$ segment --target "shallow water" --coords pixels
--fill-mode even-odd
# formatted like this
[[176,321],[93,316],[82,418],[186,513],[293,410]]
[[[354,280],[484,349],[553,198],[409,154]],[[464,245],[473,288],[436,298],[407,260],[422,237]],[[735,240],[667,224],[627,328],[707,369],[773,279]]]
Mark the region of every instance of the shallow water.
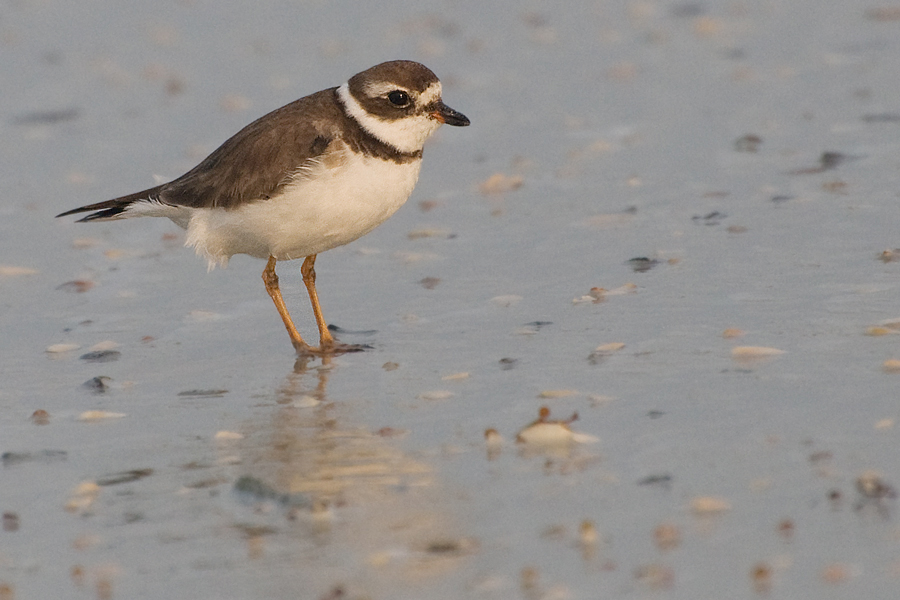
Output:
[[[900,479],[896,450],[896,336],[898,263],[880,253],[900,246],[896,233],[900,15],[851,3],[773,2],[728,4],[391,2],[372,9],[355,3],[153,4],[152,9],[106,2],[78,6],[48,0],[11,5],[0,28],[4,100],[0,122],[0,325],[2,466],[0,596],[20,598],[504,598],[893,597],[899,574],[894,486]],[[320,256],[316,269],[325,315],[344,341],[374,348],[326,362],[297,362],[260,279],[264,262],[237,256],[228,268],[207,273],[172,223],[149,219],[86,225],[52,217],[64,210],[144,188],[185,171],[248,121],[299,96],[333,85],[376,62],[401,57],[424,61],[444,80],[444,101],[472,119],[469,129],[444,128],[428,146],[420,182],[408,205],[372,235]],[[542,408],[596,442],[535,447],[514,441]],[[296,263],[279,263],[282,291],[302,333],[314,328]],[[784,353],[738,361],[735,347],[760,347]],[[504,441],[486,445],[487,428],[495,428]],[[45,352],[57,343],[78,346],[66,352]],[[107,363],[80,357],[102,351]]]

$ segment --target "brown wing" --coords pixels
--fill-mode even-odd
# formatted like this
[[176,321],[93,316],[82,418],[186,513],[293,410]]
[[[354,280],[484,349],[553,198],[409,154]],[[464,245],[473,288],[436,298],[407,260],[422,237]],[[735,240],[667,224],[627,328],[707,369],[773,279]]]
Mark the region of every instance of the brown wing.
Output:
[[240,204],[274,197],[300,167],[325,152],[329,144],[340,135],[343,114],[337,107],[333,88],[303,98],[274,111],[248,125],[224,143],[191,171],[162,187],[158,198],[164,203],[195,208],[234,208]]
[[348,122],[337,104],[334,87],[300,99],[282,107],[249,124],[225,142],[192,170],[171,182],[119,198],[81,207],[62,213],[58,217],[98,210],[80,221],[122,218],[129,205],[143,201],[196,208],[234,208],[243,203],[264,200],[275,195],[301,167],[326,152],[330,143],[341,136]]

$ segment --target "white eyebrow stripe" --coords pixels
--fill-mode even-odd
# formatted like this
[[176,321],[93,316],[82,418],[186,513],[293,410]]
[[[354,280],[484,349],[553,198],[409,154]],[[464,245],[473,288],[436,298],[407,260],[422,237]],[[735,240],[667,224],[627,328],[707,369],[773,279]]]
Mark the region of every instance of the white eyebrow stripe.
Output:
[[365,84],[365,94],[370,97],[376,97],[388,94],[390,92],[397,90],[409,91],[406,88],[389,82],[375,82]]
[[435,82],[420,94],[418,94],[396,84],[388,82],[367,83],[364,90],[367,96],[372,97],[382,96],[396,90],[403,90],[415,97],[417,96],[416,104],[420,106],[426,106],[441,98],[442,90],[442,86],[440,82]]

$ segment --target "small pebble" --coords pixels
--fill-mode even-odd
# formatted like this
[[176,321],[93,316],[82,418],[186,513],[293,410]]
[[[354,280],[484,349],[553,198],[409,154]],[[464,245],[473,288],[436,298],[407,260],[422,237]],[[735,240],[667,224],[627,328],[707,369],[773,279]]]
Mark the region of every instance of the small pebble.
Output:
[[876,21],[883,22],[897,21],[900,20],[900,6],[885,6],[870,8],[865,10],[865,14],[866,18]]
[[593,545],[597,543],[599,539],[599,534],[593,521],[586,519],[582,521],[579,527],[579,540],[582,545]]
[[573,304],[589,303],[598,304],[605,301],[607,292],[607,290],[603,288],[594,286],[590,289],[588,294],[583,296],[577,297],[572,300]]
[[0,462],[4,467],[8,467],[27,462],[49,463],[67,460],[67,452],[62,450],[44,450],[33,452],[17,452],[7,451],[0,454]]
[[634,573],[636,579],[642,582],[653,590],[665,590],[673,587],[675,580],[675,573],[671,568],[663,565],[654,564],[639,566]]
[[567,528],[561,524],[551,524],[544,529],[539,535],[544,539],[555,540],[557,541],[565,539],[567,535]]
[[83,383],[81,386],[96,394],[101,394],[106,392],[110,388],[107,382],[111,381],[111,378],[106,376],[97,376]]
[[17,513],[9,511],[3,513],[2,518],[2,527],[3,531],[12,532],[18,531],[20,524],[20,519]]
[[191,390],[185,390],[178,393],[177,396],[184,398],[218,398],[223,396],[229,392],[225,389],[193,389]]
[[91,248],[101,243],[100,239],[96,238],[84,237],[73,239],[72,244],[74,248],[79,249],[86,249]]
[[896,359],[888,359],[882,363],[882,367],[885,372],[893,374],[896,373],[900,373],[900,360]]
[[761,562],[754,566],[751,570],[751,580],[755,592],[759,594],[766,594],[771,590],[773,574],[772,569],[767,563]]
[[11,277],[33,275],[38,273],[38,271],[31,268],[7,265],[0,265],[0,276]]
[[827,493],[827,497],[832,506],[833,509],[839,509],[843,498],[843,496],[841,491],[837,489],[832,489]]
[[614,397],[606,395],[598,394],[589,394],[588,398],[591,407],[596,407],[608,404],[613,401],[614,401]]
[[611,296],[631,294],[636,293],[638,289],[637,285],[629,282],[618,287],[606,291],[605,294],[607,296]]
[[39,409],[34,411],[30,418],[34,424],[39,425],[45,425],[49,424],[50,416],[47,410]]
[[399,252],[395,252],[392,256],[394,258],[405,264],[412,264],[425,261],[430,261],[435,259],[439,256],[430,252],[408,252],[403,251]]
[[794,534],[795,528],[794,522],[789,519],[783,519],[778,525],[777,531],[781,536],[787,540],[791,540]]
[[95,344],[88,349],[91,352],[101,352],[115,349],[119,347],[118,343],[112,340],[105,340]]
[[85,511],[90,507],[100,494],[101,488],[93,481],[85,481],[81,483],[71,492],[69,500],[65,503],[65,510],[72,513]]
[[188,313],[185,319],[190,322],[206,322],[219,320],[223,318],[221,314],[211,311],[197,310],[193,310]]
[[484,438],[488,453],[488,459],[492,460],[498,456],[504,443],[504,440],[501,434],[494,428],[487,428],[484,433]]
[[477,541],[471,538],[461,538],[457,539],[437,539],[426,543],[422,550],[427,553],[432,554],[448,556],[460,556],[472,553],[479,547]]
[[707,16],[700,16],[694,20],[693,25],[694,33],[699,37],[708,37],[719,33],[724,27],[724,23],[722,20]]
[[445,390],[435,390],[431,391],[423,392],[416,397],[423,400],[432,401],[444,400],[448,399],[454,395],[452,392]]
[[895,332],[900,333],[900,319],[893,318],[891,319],[885,320],[878,324],[880,326],[894,331]]
[[[621,227],[628,225],[634,218],[634,213],[630,212],[623,213],[601,214],[592,215],[586,218],[582,221],[583,224],[593,229],[603,230]],[[639,185],[639,180],[634,180]]]
[[101,350],[103,351],[89,352],[80,356],[79,359],[92,363],[104,363],[117,361],[121,357],[121,352],[116,350]]
[[487,195],[501,194],[519,189],[523,184],[523,177],[516,175],[512,176],[508,176],[502,173],[495,173],[479,185],[479,190],[482,194]]
[[886,263],[893,262],[900,260],[900,249],[885,249],[878,257],[881,261]]
[[608,343],[596,347],[588,356],[588,362],[593,365],[597,365],[603,362],[607,358],[625,347],[625,343]]
[[772,347],[750,346],[737,346],[730,351],[733,358],[739,360],[746,359],[765,358],[780,355],[785,353],[785,351]]
[[758,149],[762,142],[762,138],[754,134],[747,134],[737,139],[734,144],[736,151],[754,153],[758,151]]
[[56,353],[61,353],[70,352],[79,349],[80,345],[73,343],[60,343],[58,344],[54,344],[46,348],[45,352],[53,354]]
[[248,110],[252,105],[250,99],[245,96],[232,93],[227,94],[220,100],[219,105],[222,110],[226,112],[235,112]]
[[553,399],[573,396],[579,393],[577,390],[567,389],[559,389],[557,390],[547,390],[541,391],[538,395],[539,398],[546,399]]
[[112,600],[113,596],[113,588],[111,576],[104,574],[98,574],[96,577],[95,586],[98,600]]
[[378,436],[385,438],[400,438],[409,434],[409,430],[390,427],[386,426],[379,429],[375,432]]
[[825,191],[831,193],[846,193],[845,191],[847,188],[847,183],[843,181],[837,180],[839,181],[832,181],[823,183],[821,187]]
[[659,525],[654,529],[653,536],[654,542],[659,550],[666,551],[671,550],[679,546],[681,539],[680,530],[677,525],[669,523],[664,523]]
[[493,297],[490,301],[494,304],[501,307],[509,307],[518,304],[522,299],[522,297],[517,295],[501,295]]
[[100,477],[94,482],[99,486],[104,487],[129,483],[148,477],[154,474],[153,468],[140,468],[108,474]]
[[533,567],[526,567],[522,569],[520,576],[520,582],[523,592],[530,594],[537,590],[539,583],[539,574],[537,568]]
[[660,260],[642,256],[629,259],[626,263],[634,272],[639,273],[647,272],[659,264],[660,264]]
[[611,343],[603,344],[595,348],[594,353],[605,353],[609,354],[620,350],[624,348],[626,344],[619,342],[615,342]]
[[722,513],[731,510],[731,505],[727,500],[721,497],[711,496],[702,496],[691,499],[690,506],[691,511],[698,515]]
[[97,410],[96,410],[82,412],[77,418],[78,421],[95,421],[100,420],[122,418],[128,415],[121,413]]
[[444,376],[440,379],[443,381],[458,381],[468,379],[471,375],[467,372],[460,372]]
[[407,235],[408,239],[415,240],[425,238],[441,238],[448,239],[454,237],[454,235],[450,230],[435,228],[420,228],[410,231]]
[[842,583],[849,579],[851,575],[851,571],[846,565],[839,563],[833,563],[823,568],[821,575],[822,579],[827,583],[832,584],[837,584]]
[[573,304],[579,304],[588,303],[599,304],[606,301],[607,297],[637,293],[638,287],[637,285],[633,283],[627,283],[611,290],[600,287],[592,287],[589,291],[587,295],[577,297],[573,299]]
[[502,370],[510,370],[514,368],[519,361],[514,358],[510,358],[502,358],[498,361]]
[[78,536],[72,542],[72,548],[80,551],[87,550],[98,546],[103,542],[103,538],[95,534],[86,533]]
[[896,493],[892,486],[886,483],[879,472],[873,470],[869,470],[862,473],[858,478],[856,482],[856,487],[860,494],[866,498],[871,499],[896,498]]
[[57,290],[73,293],[85,293],[94,287],[95,283],[89,280],[74,280],[63,283],[56,287]]
[[725,219],[727,218],[727,214],[722,213],[718,211],[713,211],[703,215],[694,215],[691,219],[695,224],[709,226],[715,226],[721,223]]
[[874,326],[866,328],[865,335],[871,336],[875,337],[900,333],[898,330],[886,327],[880,326]]
[[749,485],[749,489],[753,491],[758,493],[766,491],[772,488],[773,482],[770,478],[762,477],[760,478],[756,478],[750,481]]

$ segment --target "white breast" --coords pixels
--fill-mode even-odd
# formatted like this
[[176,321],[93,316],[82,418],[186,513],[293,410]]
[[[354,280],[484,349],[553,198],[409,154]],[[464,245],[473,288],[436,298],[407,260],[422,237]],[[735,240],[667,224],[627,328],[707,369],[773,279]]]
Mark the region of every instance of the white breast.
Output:
[[304,166],[279,196],[250,203],[236,209],[195,209],[187,223],[187,244],[210,261],[210,269],[216,264],[226,264],[230,256],[241,253],[261,258],[272,256],[280,260],[298,259],[346,244],[364,235],[382,223],[406,202],[417,181],[421,160],[401,164],[345,151],[328,155],[324,161]]

